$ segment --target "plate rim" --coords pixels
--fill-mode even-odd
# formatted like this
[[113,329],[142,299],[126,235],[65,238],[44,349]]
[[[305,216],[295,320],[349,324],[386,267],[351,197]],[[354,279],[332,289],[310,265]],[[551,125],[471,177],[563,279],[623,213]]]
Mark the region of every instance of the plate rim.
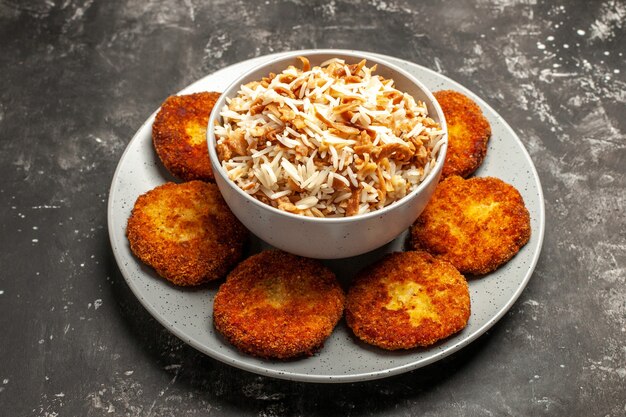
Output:
[[[236,368],[262,375],[293,381],[316,383],[340,383],[361,382],[389,377],[417,369],[438,361],[460,350],[480,337],[504,316],[515,303],[527,285],[535,269],[541,254],[545,231],[545,200],[540,178],[531,157],[522,141],[504,118],[480,97],[463,85],[440,73],[416,63],[392,56],[371,52],[352,50],[336,50],[338,53],[344,51],[374,55],[416,68],[470,93],[471,97],[482,107],[493,113],[506,131],[520,145],[521,153],[530,169],[533,179],[537,186],[538,208],[537,218],[539,230],[532,232],[537,234],[537,247],[533,254],[523,279],[507,302],[481,326],[457,343],[428,357],[405,364],[382,370],[345,375],[327,375],[277,370],[242,361],[229,355],[203,345],[187,337],[174,324],[158,313],[142,295],[136,283],[130,277],[114,238],[115,234],[113,216],[113,209],[116,193],[115,187],[122,169],[122,163],[132,147],[135,141],[139,140],[139,134],[152,123],[159,109],[158,108],[137,128],[118,161],[109,189],[107,207],[107,228],[112,251],[118,267],[125,281],[137,299],[150,314],[154,318],[171,333],[203,354]],[[215,77],[220,73],[229,71],[233,67],[271,59],[286,53],[300,52],[304,54],[318,49],[309,49],[280,52],[246,59],[219,69],[193,82],[174,94],[188,94],[207,79]]]

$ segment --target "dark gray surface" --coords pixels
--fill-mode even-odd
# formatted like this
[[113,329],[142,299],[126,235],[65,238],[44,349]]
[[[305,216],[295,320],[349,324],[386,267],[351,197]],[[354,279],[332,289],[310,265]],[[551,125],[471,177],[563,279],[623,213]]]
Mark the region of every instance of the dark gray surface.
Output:
[[[303,1],[128,1],[0,0],[0,217],[0,414],[10,416],[57,416],[334,415],[452,416],[515,415],[623,416],[626,412],[626,111],[626,93],[624,49],[626,4],[623,0],[542,2],[531,0],[477,0],[456,2],[360,1],[307,2]],[[112,257],[106,229],[107,192],[117,161],[134,132],[168,95],[212,71],[247,58],[277,51],[317,47],[359,49],[392,55],[435,69],[470,88],[499,112],[517,132],[531,154],[542,181],[546,199],[547,227],[542,255],[531,282],[510,312],[485,336],[448,359],[418,371],[383,380],[349,385],[316,385],[269,379],[232,368],[203,356],[168,333],[148,315],[125,284]]]

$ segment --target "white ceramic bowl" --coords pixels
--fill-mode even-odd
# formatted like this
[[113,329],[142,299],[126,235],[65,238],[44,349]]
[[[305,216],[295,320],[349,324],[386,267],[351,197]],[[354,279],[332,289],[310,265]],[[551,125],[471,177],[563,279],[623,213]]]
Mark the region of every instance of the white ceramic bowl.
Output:
[[416,78],[394,65],[364,52],[339,50],[314,50],[310,51],[297,51],[281,54],[241,76],[226,89],[215,105],[208,124],[207,135],[209,153],[216,182],[225,200],[238,219],[254,234],[272,246],[302,256],[321,259],[332,259],[356,256],[381,247],[395,238],[412,224],[423,210],[435,189],[440,176],[447,148],[447,143],[440,148],[435,166],[424,181],[414,190],[403,198],[384,208],[369,213],[342,218],[312,218],[286,212],[263,203],[243,191],[229,179],[218,158],[215,147],[214,124],[228,97],[236,97],[241,85],[267,76],[270,72],[279,73],[290,65],[299,66],[298,56],[306,56],[313,67],[333,57],[345,59],[349,63],[359,62],[363,58],[367,59],[368,65],[378,64],[376,74],[393,79],[398,90],[406,92],[427,105],[430,116],[447,131],[444,115],[438,103],[429,90]]

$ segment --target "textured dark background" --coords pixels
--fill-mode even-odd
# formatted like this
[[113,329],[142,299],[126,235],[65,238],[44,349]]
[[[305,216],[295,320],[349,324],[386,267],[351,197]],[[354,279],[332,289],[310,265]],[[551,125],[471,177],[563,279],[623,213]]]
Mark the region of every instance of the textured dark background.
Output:
[[[626,414],[626,71],[624,58],[626,7],[625,1],[466,0],[445,2],[388,0],[348,1],[264,1],[0,0],[0,414],[4,416],[202,416],[206,415],[309,416],[416,415],[435,416],[622,416]],[[169,334],[142,307],[122,279],[110,249],[106,227],[106,196],[116,164],[132,135],[166,96],[215,70],[247,58],[285,50],[321,47],[357,49],[392,55],[435,69],[473,90],[499,112],[517,132],[533,158],[545,191],[547,226],[542,255],[530,283],[510,312],[487,334],[457,354],[421,370],[374,382],[330,386],[275,380],[240,371],[204,356]]]

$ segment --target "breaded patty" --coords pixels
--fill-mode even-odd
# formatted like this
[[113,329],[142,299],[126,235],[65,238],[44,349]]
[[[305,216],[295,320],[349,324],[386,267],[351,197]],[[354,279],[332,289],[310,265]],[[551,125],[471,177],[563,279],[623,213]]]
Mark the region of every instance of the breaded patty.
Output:
[[439,183],[429,203],[411,228],[412,243],[415,249],[423,249],[450,262],[462,273],[479,275],[489,273],[508,261],[528,242],[531,233],[529,213],[519,192],[512,186],[499,179],[490,177],[465,179],[458,176],[452,176]]
[[212,181],[214,178],[209,159],[206,133],[209,116],[221,93],[214,92],[202,92],[188,95],[170,96],[165,100],[155,118],[152,128],[152,134],[153,142],[156,152],[166,168],[172,175],[185,181],[197,180]]
[[441,107],[446,119],[448,130],[448,148],[442,172],[442,178],[454,175],[467,177],[477,170],[486,156],[488,139],[491,135],[490,125],[477,104],[472,100],[459,92],[448,90],[444,90],[433,93]]
[[154,268],[158,274],[177,285],[186,286],[196,285],[225,276],[241,257],[243,248],[248,232],[232,213],[223,199],[216,185],[199,181],[192,181],[180,184],[166,183],[142,195],[137,199],[128,222],[126,231],[131,250],[140,260]]
[[221,285],[215,298],[213,315],[215,327],[227,340],[242,351],[259,357],[283,359],[312,354],[322,346],[342,316],[345,298],[333,272],[316,260],[300,257],[280,251],[265,251],[250,257],[241,263],[229,274],[225,283]]
[[389,350],[405,349],[428,346],[461,330],[466,326],[470,313],[470,300],[468,286],[464,277],[448,262],[436,258],[425,252],[399,252],[390,254],[372,266],[368,267],[358,274],[348,292],[346,307],[346,321],[357,337],[365,342]]

